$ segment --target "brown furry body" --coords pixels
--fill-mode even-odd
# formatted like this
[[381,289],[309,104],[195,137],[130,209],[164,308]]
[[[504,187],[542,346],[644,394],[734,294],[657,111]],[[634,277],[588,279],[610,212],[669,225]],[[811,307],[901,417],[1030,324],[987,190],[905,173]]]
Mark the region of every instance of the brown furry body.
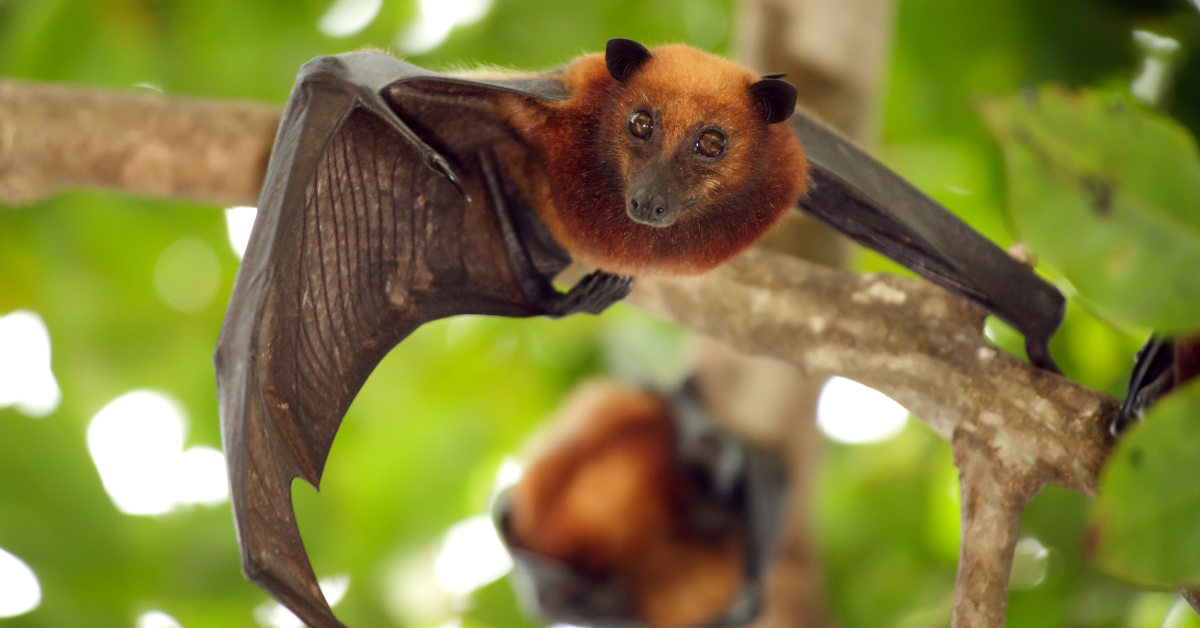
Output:
[[[807,166],[800,144],[786,124],[764,124],[757,116],[749,88],[759,78],[754,72],[722,58],[679,45],[656,48],[650,61],[626,82],[618,82],[607,72],[604,55],[586,55],[554,75],[570,89],[571,98],[561,103],[544,103],[513,95],[499,95],[501,114],[520,139],[533,150],[519,159],[505,160],[506,173],[561,245],[576,258],[608,272],[630,275],[655,274],[696,274],[706,272],[758,241],[797,201],[804,189]],[[673,167],[689,190],[692,204],[679,220],[664,228],[637,223],[626,215],[626,189],[638,166],[639,142],[625,130],[630,113],[641,108],[661,117],[660,140],[666,147],[679,148]],[[687,159],[697,129],[719,127],[728,139],[727,149],[719,160]]]
[[637,618],[657,626],[693,625],[715,618],[727,610],[743,583],[745,551],[741,528],[728,529],[712,538],[703,536],[688,528],[681,513],[685,501],[695,494],[696,487],[674,464],[674,424],[668,405],[656,395],[609,383],[590,383],[571,396],[556,424],[561,428],[514,489],[510,522],[513,535],[524,548],[565,562],[589,574],[619,578],[630,593]]

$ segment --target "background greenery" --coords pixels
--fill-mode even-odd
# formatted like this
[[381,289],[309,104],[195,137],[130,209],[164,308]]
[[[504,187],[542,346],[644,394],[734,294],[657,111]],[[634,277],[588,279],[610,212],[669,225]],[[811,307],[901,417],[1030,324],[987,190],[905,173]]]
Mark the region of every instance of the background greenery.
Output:
[[[43,420],[0,408],[0,545],[32,565],[44,589],[40,608],[0,624],[15,627],[128,627],[148,609],[163,609],[188,628],[255,626],[252,612],[267,596],[241,579],[229,508],[198,506],[155,518],[121,514],[105,493],[86,447],[86,425],[103,405],[133,388],[160,389],[181,400],[191,421],[187,444],[220,445],[210,357],[238,261],[226,242],[224,216],[217,208],[79,191],[28,208],[0,209],[0,315],[18,309],[36,310],[49,326],[63,404]],[[299,520],[318,574],[349,573],[352,586],[337,612],[351,626],[402,625],[391,584],[396,566],[427,551],[451,523],[484,510],[495,471],[579,379],[597,373],[668,382],[686,358],[681,333],[622,306],[603,316],[558,321],[456,320],[426,326],[386,359],[355,402],[333,449],[321,496],[302,484],[295,489]],[[1007,220],[1004,162],[979,113],[980,100],[1048,82],[1125,92],[1141,61],[1130,32],[1137,27],[1173,37],[1183,44],[1165,110],[1195,132],[1200,129],[1200,12],[1185,0],[900,0],[878,152],[886,162],[1004,246],[1015,240]],[[172,93],[284,102],[298,66],[312,56],[370,45],[388,47],[419,11],[414,1],[386,0],[378,17],[357,36],[334,40],[316,29],[330,0],[0,0],[0,75],[124,88],[147,82]],[[816,514],[831,608],[842,626],[858,628],[946,626],[957,550],[956,476],[947,445],[915,421],[899,438],[873,446],[828,446],[822,460]],[[652,43],[682,41],[727,54],[730,0],[631,1],[497,0],[481,21],[455,30],[445,44],[414,61],[437,69],[461,61],[541,68],[559,64],[618,35]],[[1084,553],[1090,503],[1080,495],[1050,487],[1035,499],[1024,520],[1024,533],[1038,540],[1019,553],[1009,626],[1149,627],[1184,625],[1191,613],[1168,614],[1175,599],[1168,593],[1144,593],[1090,567]],[[1070,378],[1121,395],[1133,354],[1149,330],[1115,327],[1072,297],[1067,322],[1051,347]],[[216,300],[187,315],[169,307],[154,288],[155,263],[166,246],[185,236],[202,239],[218,252],[222,281]],[[505,628],[520,624],[505,582],[478,591],[466,624]],[[1011,332],[992,324],[991,333],[1000,345],[1019,350]],[[875,256],[862,255],[862,268],[893,268]],[[446,615],[406,623],[442,623]]]

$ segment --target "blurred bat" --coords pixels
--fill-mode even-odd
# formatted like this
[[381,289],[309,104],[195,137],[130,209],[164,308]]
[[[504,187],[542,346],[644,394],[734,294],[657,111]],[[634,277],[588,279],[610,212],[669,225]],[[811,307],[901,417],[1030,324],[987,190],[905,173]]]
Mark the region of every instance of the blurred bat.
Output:
[[497,502],[498,526],[516,561],[514,576],[523,606],[547,622],[597,626],[729,626],[749,623],[760,610],[763,582],[782,522],[786,483],[785,467],[779,460],[723,431],[713,422],[696,392],[689,385],[671,397],[606,382],[589,382],[576,389],[552,423],[558,432],[530,465],[519,482]]

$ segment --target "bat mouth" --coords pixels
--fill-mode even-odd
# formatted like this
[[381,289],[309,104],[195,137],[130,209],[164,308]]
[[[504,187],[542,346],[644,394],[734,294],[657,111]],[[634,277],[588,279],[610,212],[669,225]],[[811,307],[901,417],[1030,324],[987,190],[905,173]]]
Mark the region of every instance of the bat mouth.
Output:
[[644,218],[637,216],[630,212],[629,217],[635,222],[644,225],[656,228],[665,228],[669,227],[675,223],[678,217],[672,217],[667,219],[657,220]]

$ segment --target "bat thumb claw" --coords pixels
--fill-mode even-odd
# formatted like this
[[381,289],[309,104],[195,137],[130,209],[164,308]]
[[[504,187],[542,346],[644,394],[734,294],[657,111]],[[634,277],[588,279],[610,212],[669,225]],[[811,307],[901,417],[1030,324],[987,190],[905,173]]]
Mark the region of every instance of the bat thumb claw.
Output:
[[426,163],[433,171],[447,178],[459,191],[469,203],[471,198],[466,188],[461,179],[454,171],[448,162],[439,154],[435,152],[430,152],[427,156]]

